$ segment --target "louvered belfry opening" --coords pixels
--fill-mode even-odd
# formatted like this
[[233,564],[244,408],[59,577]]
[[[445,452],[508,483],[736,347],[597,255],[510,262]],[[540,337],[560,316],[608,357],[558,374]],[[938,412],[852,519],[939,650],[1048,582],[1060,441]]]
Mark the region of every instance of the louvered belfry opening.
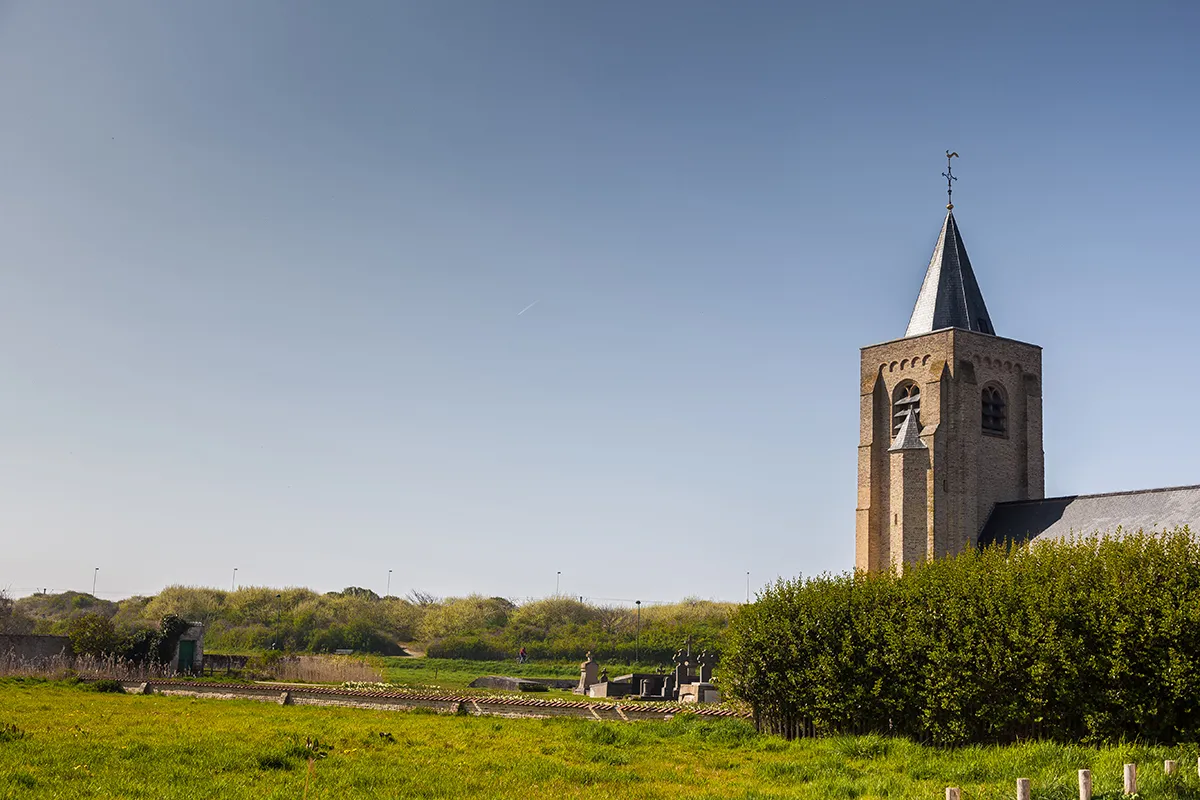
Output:
[[904,420],[911,411],[915,416],[915,422],[920,425],[920,390],[918,385],[911,381],[906,381],[898,386],[895,391],[893,401],[893,418],[892,437],[896,436]]
[[1000,436],[1005,435],[1007,430],[1006,421],[1006,404],[1002,390],[995,386],[986,386],[982,391],[982,429],[985,434]]

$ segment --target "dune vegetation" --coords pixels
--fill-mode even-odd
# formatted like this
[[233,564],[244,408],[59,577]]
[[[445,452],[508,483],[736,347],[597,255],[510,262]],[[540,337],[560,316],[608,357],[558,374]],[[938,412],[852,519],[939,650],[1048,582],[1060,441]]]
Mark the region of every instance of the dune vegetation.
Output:
[[405,597],[384,597],[357,587],[322,594],[303,588],[242,587],[235,591],[172,585],[155,596],[109,601],[78,592],[32,595],[9,603],[5,625],[13,632],[68,634],[82,627],[104,628],[106,619],[115,635],[128,637],[140,630],[157,628],[168,615],[205,624],[208,651],[245,654],[272,649],[294,652],[329,652],[340,649],[389,655],[401,655],[409,648],[437,657],[482,660],[509,660],[524,646],[532,660],[578,662],[588,651],[607,660],[628,662],[638,656],[643,663],[665,663],[689,636],[696,646],[719,651],[734,604],[691,599],[668,605],[644,606],[639,617],[634,608],[599,605],[561,596],[517,604],[504,598],[477,596],[438,599],[416,591]]

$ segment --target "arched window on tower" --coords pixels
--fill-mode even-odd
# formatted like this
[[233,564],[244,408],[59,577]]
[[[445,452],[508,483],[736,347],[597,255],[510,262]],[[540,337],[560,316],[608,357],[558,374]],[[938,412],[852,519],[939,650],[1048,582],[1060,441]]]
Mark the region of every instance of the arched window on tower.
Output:
[[904,381],[896,387],[893,396],[892,417],[893,421],[892,432],[893,437],[898,433],[901,425],[910,411],[915,415],[915,422],[920,426],[920,390],[918,385],[911,381]]
[[988,385],[982,389],[982,432],[987,435],[1000,436],[1006,435],[1007,427],[1007,406],[1003,390],[999,385]]

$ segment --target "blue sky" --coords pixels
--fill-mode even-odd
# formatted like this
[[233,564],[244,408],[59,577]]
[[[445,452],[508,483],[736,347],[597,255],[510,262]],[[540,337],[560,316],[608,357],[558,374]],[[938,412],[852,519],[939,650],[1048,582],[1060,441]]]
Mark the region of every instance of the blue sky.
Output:
[[591,598],[670,600],[689,595],[734,600],[774,577],[849,569],[853,561],[859,346],[902,336],[944,212],[943,150],[957,149],[956,215],[999,334],[1044,346],[1047,493],[1062,494],[1197,483],[1197,347],[1200,11],[1193,3],[912,3],[460,1],[323,3],[0,3],[0,588],[90,589],[95,566],[102,597],[153,592],[165,584],[256,584],[386,588],[460,595],[471,591],[522,598],[561,591]]

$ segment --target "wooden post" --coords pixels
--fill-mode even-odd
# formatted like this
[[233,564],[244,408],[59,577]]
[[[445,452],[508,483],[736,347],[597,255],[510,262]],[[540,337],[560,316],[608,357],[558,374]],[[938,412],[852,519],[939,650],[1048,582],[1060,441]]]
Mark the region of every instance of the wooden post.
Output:
[[1092,794],[1092,778],[1090,770],[1086,769],[1082,769],[1078,771],[1079,794],[1079,800],[1091,800]]
[[1178,763],[1174,760],[1166,760],[1164,763],[1164,773],[1167,775],[1174,775],[1177,773]]
[[1124,764],[1124,795],[1132,795],[1137,793],[1137,787],[1136,764]]
[[961,800],[961,792],[959,787],[946,787],[945,792],[945,796],[946,800]]
[[1016,796],[1016,800],[1030,800],[1031,796],[1031,783],[1030,779],[1024,778],[1018,778],[1016,782],[1017,793]]

